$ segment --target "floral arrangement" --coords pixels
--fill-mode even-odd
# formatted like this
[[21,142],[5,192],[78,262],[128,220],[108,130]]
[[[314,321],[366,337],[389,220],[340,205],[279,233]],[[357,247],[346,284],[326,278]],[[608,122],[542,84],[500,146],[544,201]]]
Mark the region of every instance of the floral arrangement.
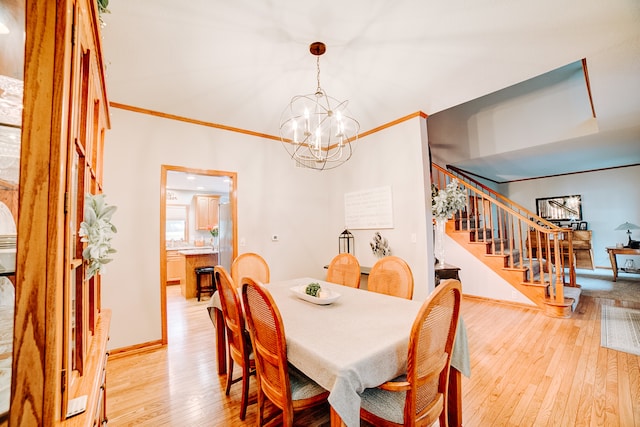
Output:
[[87,280],[97,274],[101,274],[105,269],[105,265],[113,260],[107,257],[117,251],[111,247],[111,240],[113,236],[117,231],[116,227],[111,223],[111,217],[118,207],[112,206],[108,206],[104,201],[105,195],[101,194],[93,195],[88,193],[85,198],[84,220],[80,225],[79,235],[82,242],[88,243],[82,253],[84,259],[88,261],[88,267],[86,271]]
[[98,9],[99,13],[110,13],[110,11],[108,9],[109,0],[97,0]]
[[207,228],[211,235],[215,238],[218,236],[219,232],[218,226],[213,226],[209,225]]
[[376,232],[373,240],[370,244],[372,251],[374,255],[380,258],[391,255],[391,248],[389,247],[387,239],[382,237],[380,233]]
[[452,179],[444,189],[438,190],[436,186],[432,183],[432,214],[437,219],[449,219],[457,211],[466,207],[466,193],[463,188],[459,187],[457,179]]

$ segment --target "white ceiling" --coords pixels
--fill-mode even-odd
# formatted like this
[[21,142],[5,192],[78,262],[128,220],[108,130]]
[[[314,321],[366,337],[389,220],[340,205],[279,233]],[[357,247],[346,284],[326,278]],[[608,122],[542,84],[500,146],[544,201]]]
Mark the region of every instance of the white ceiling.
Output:
[[227,194],[231,191],[232,185],[232,181],[230,177],[217,176],[213,176],[176,171],[167,171],[166,184],[166,188],[170,190],[190,191],[211,194]]
[[[602,146],[601,139],[606,139],[608,149],[582,152],[582,170],[599,168],[610,154],[618,154],[616,146],[624,145],[626,164],[640,163],[640,2],[636,0],[586,1],[582,0],[496,1],[388,0],[310,1],[288,0],[254,1],[188,0],[111,0],[103,33],[109,101],[278,136],[280,115],[292,96],[316,91],[316,63],[307,46],[314,41],[323,41],[328,47],[320,62],[322,88],[332,97],[350,100],[349,110],[359,121],[364,132],[420,110],[430,115],[501,89],[586,57],[600,135],[585,141],[585,146]],[[480,159],[468,166],[490,174],[511,175],[499,170],[502,159]],[[522,159],[522,153],[510,160],[512,168]]]

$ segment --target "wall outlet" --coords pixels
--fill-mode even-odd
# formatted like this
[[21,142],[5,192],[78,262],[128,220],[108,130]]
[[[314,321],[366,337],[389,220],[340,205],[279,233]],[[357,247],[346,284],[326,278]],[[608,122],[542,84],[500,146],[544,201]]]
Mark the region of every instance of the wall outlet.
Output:
[[517,300],[518,298],[518,292],[514,290],[511,291],[511,296],[512,300]]
[[416,233],[412,233],[411,236],[411,243],[417,243],[417,235]]
[[239,240],[239,246],[243,247],[246,246],[246,239],[243,237],[242,236]]

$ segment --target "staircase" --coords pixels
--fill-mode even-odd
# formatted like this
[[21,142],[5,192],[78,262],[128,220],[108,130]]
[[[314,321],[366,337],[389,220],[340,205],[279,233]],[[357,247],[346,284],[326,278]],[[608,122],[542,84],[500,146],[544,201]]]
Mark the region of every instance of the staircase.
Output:
[[456,179],[467,194],[467,207],[457,212],[446,224],[446,234],[458,243],[542,309],[551,317],[569,318],[579,299],[580,290],[575,281],[575,258],[572,242],[572,230],[559,227],[539,217],[458,170],[446,170],[438,165],[432,163],[432,183],[439,189],[444,188],[451,180]]

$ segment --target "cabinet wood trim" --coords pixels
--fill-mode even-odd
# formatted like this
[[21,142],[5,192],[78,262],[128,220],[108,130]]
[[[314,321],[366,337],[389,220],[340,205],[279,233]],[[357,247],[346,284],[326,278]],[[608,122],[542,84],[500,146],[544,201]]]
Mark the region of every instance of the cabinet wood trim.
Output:
[[96,419],[96,414],[103,414],[98,406],[106,401],[105,372],[108,355],[107,347],[111,317],[111,310],[104,309],[98,316],[95,331],[87,355],[85,367],[85,372],[81,379],[75,384],[70,394],[70,399],[84,395],[88,395],[86,410],[82,413],[67,419],[59,422],[57,425],[63,427],[83,427],[96,425],[100,425],[99,419]]

